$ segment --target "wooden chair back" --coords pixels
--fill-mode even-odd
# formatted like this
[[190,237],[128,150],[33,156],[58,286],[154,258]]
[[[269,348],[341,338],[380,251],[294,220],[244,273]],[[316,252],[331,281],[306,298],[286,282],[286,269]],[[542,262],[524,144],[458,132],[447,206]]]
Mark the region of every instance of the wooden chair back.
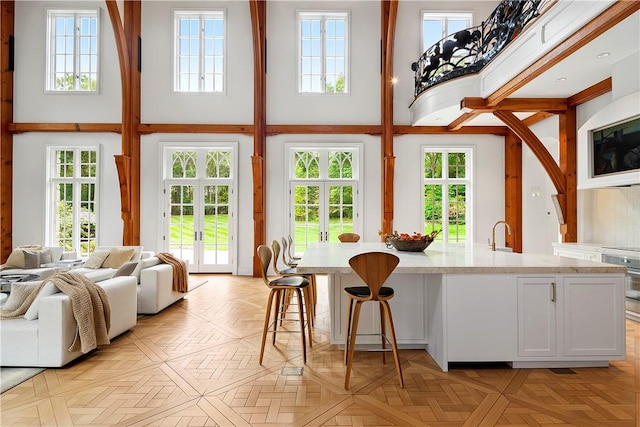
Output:
[[342,242],[350,242],[354,243],[359,241],[361,236],[355,233],[343,233],[338,236],[339,241]]
[[[281,275],[280,271],[278,268],[278,258],[280,257],[281,247],[278,241],[277,240],[273,240],[271,249],[273,253],[273,267],[276,274]],[[286,265],[286,263],[283,257],[283,261]],[[284,253],[283,256],[284,258]]]
[[271,281],[268,278],[268,269],[271,262],[272,255],[272,251],[268,246],[264,245],[259,245],[257,249],[258,256],[260,260],[261,268],[261,275],[266,285],[269,286]]
[[399,263],[399,258],[391,253],[381,252],[367,252],[356,255],[349,259],[349,263],[354,271],[364,282],[369,288],[371,292],[371,296],[368,300],[379,300],[379,292],[384,283]]

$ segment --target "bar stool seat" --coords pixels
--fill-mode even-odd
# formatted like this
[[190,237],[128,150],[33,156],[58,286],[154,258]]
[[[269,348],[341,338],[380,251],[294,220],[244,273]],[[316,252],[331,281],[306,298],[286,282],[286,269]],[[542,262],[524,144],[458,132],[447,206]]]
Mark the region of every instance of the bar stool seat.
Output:
[[[382,286],[399,262],[399,257],[387,252],[368,252],[356,255],[349,259],[349,263],[353,270],[364,282],[367,286],[346,287],[344,291],[348,298],[345,334],[344,356],[346,365],[345,382],[345,389],[349,389],[350,377],[353,361],[360,313],[363,302],[375,301],[379,303],[380,313],[382,348],[382,359],[385,364],[386,341],[390,341],[400,385],[404,389],[404,384],[397,346],[391,311],[388,301],[394,296],[393,288]],[[389,339],[386,335],[386,322],[389,327]]]

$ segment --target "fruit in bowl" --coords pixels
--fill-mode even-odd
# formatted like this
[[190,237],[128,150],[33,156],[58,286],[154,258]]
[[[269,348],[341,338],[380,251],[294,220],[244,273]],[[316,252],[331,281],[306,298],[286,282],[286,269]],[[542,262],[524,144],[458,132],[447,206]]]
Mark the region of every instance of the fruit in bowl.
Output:
[[423,251],[433,242],[435,238],[441,231],[434,231],[429,234],[424,235],[420,233],[415,233],[411,234],[405,233],[399,233],[395,231],[391,234],[385,234],[379,231],[379,235],[385,238],[385,243],[388,248],[394,247],[397,251],[407,251],[418,252]]

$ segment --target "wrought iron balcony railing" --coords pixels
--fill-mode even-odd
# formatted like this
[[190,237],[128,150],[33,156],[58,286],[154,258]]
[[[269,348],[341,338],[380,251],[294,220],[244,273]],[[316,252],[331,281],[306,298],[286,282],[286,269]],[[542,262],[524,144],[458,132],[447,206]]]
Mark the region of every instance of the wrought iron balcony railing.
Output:
[[477,73],[505,48],[522,30],[530,21],[539,16],[543,8],[550,0],[503,0],[492,13],[487,20],[478,26],[456,32],[439,41],[422,54],[418,61],[413,63],[411,67],[415,74],[415,84],[414,97],[416,98],[426,90],[436,85],[457,77]]

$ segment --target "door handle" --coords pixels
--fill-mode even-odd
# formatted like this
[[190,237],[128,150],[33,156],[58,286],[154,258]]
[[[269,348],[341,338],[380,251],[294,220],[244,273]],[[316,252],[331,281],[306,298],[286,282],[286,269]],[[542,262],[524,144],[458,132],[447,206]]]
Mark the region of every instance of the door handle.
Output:
[[557,283],[553,282],[551,284],[552,291],[552,295],[551,300],[552,302],[556,302],[556,284]]
[[203,233],[204,232],[200,231],[200,239],[202,242],[203,238]]
[[198,240],[197,236],[197,232],[194,232],[194,241],[197,241]]

